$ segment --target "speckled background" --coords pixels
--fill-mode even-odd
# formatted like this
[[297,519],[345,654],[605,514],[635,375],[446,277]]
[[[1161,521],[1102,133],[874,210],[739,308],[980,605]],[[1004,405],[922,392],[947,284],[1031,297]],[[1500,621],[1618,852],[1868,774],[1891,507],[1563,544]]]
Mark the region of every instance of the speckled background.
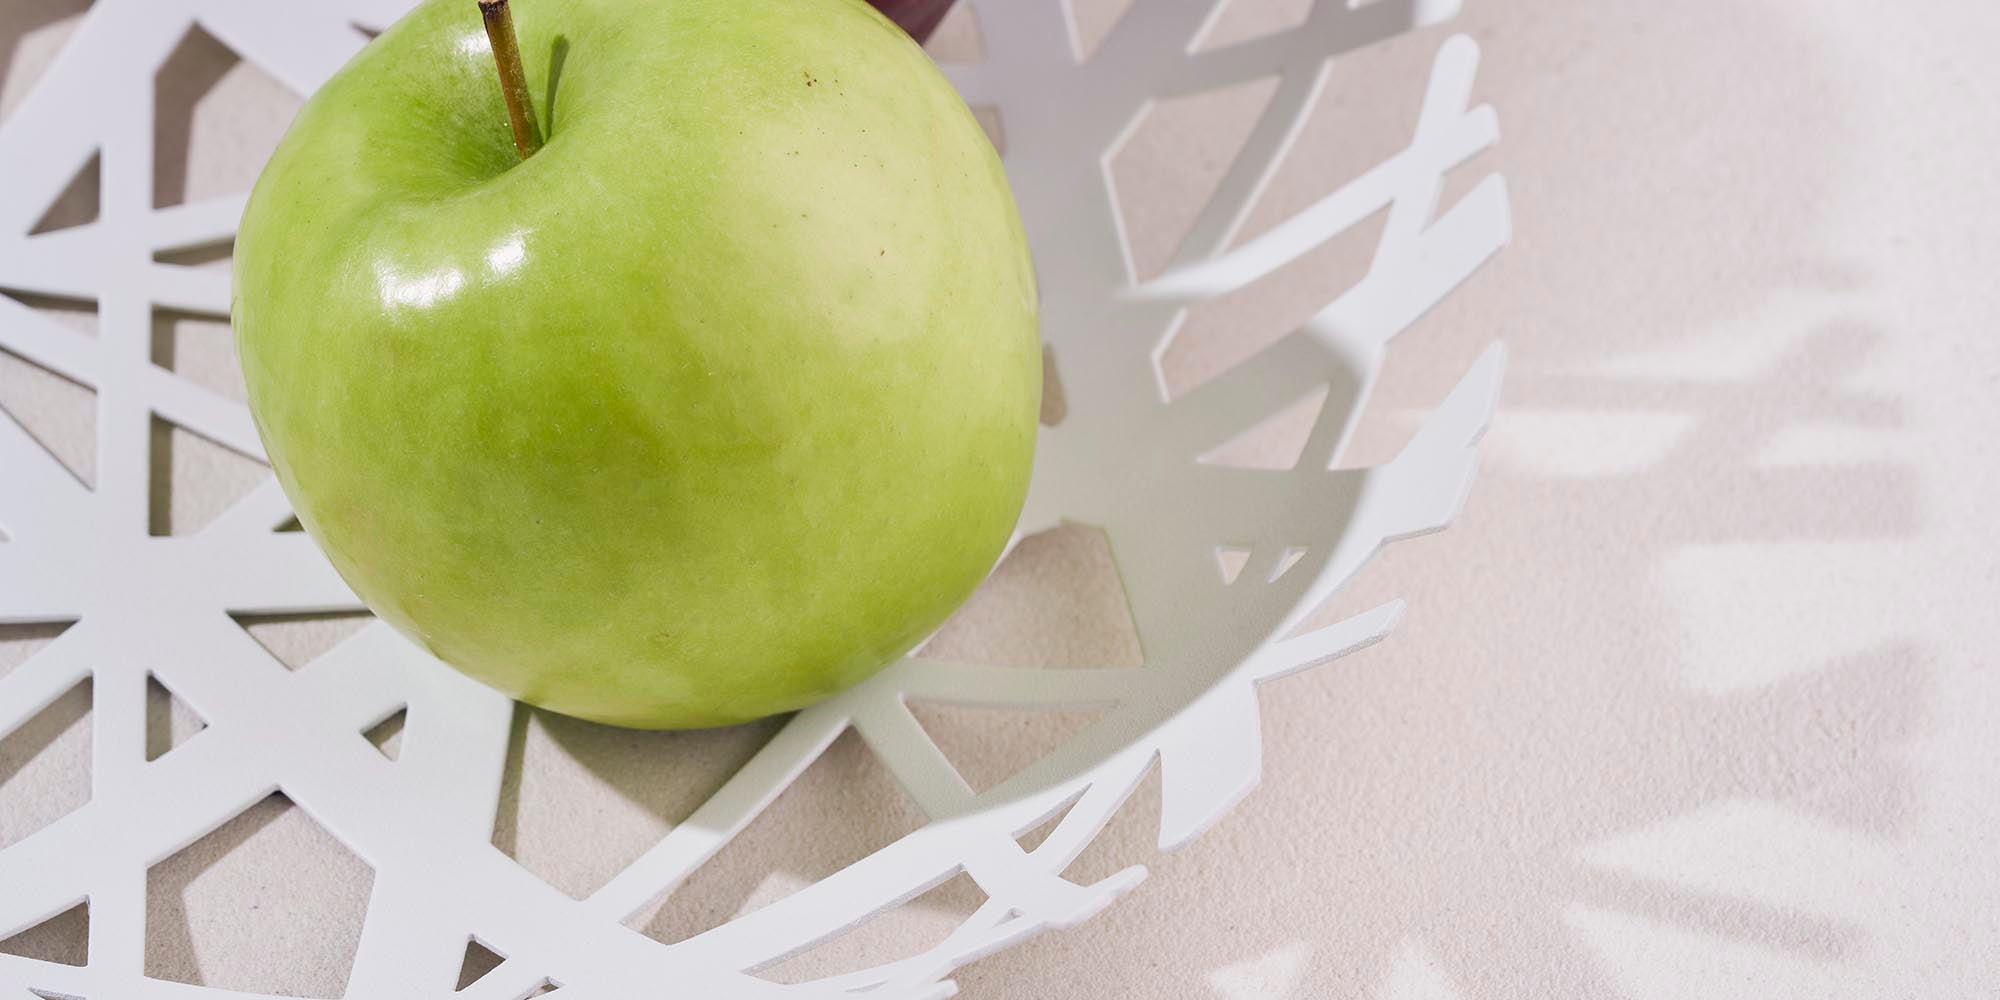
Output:
[[[1177,856],[1155,855],[1151,781],[1075,870],[1086,877],[1142,860],[1153,878],[1094,922],[979,962],[960,977],[968,998],[1990,998],[2000,975],[2000,546],[1993,522],[2000,405],[2000,114],[2000,7],[1978,0],[1891,5],[1853,0],[1471,0],[1455,24],[1485,47],[1477,94],[1500,109],[1502,144],[1456,174],[1447,198],[1491,168],[1508,176],[1518,234],[1511,248],[1398,342],[1351,461],[1386,457],[1491,337],[1515,351],[1479,486],[1451,532],[1395,546],[1334,604],[1350,612],[1400,594],[1413,610],[1389,643],[1264,690],[1265,784],[1214,831]],[[340,994],[370,871],[297,810],[274,798],[151,871],[146,971],[161,978],[315,996]],[[520,712],[495,844],[561,889],[585,894],[686,815],[771,729],[641,735]],[[919,820],[895,783],[848,737],[643,929],[668,941],[714,925],[858,858]],[[1107,551],[1089,530],[1067,529],[1027,541],[937,640],[936,651],[1025,664],[1138,663]],[[159,79],[160,204],[246,190],[297,102],[213,39],[193,35]],[[1435,28],[1347,58],[1248,231],[1285,216],[1407,141],[1426,65],[1446,32]],[[1113,165],[1141,270],[1159,266],[1270,91],[1254,85],[1159,108]],[[1164,362],[1173,392],[1209,377],[1302,319],[1364,268],[1377,221],[1195,318]],[[87,797],[87,688],[0,741],[0,845]],[[192,531],[257,481],[263,470],[162,424],[156,437],[155,532]],[[0,403],[88,481],[93,467],[90,392],[0,353]],[[776,974],[804,978],[939,936],[979,898],[962,880]],[[88,0],[8,0],[0,10],[0,118],[18,103]],[[1044,751],[1080,720],[935,713],[948,752],[994,774]],[[162,314],[155,360],[240,396],[225,326]],[[282,659],[306,659],[360,624],[359,620],[249,622]],[[1,951],[75,959],[82,943],[80,913],[0,944]],[[1271,31],[1301,16],[1301,0],[1236,0],[1221,35]],[[0,672],[22,662],[51,631],[2,628]],[[192,725],[162,694],[155,702],[162,751]],[[1117,0],[1076,0],[1086,37],[1116,18]],[[956,16],[934,47],[968,52],[974,26]],[[88,218],[89,185],[79,185],[49,224]],[[88,333],[89,305],[30,300]]]

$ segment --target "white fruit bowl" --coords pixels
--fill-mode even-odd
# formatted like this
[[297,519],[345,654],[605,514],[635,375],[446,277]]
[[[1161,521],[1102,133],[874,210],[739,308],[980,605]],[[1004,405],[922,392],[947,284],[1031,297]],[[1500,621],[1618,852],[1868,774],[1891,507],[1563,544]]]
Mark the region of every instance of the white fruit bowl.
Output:
[[[280,789],[375,869],[374,891],[345,995],[515,1000],[557,983],[564,997],[947,996],[952,969],[1043,930],[1087,919],[1142,880],[1140,867],[1085,885],[1062,876],[1157,762],[1162,770],[1161,849],[1185,845],[1258,782],[1260,741],[1254,685],[1380,639],[1397,621],[1398,604],[1293,634],[1386,541],[1443,528],[1464,498],[1502,370],[1498,346],[1479,359],[1394,460],[1366,469],[1335,469],[1390,340],[1500,249],[1510,233],[1504,185],[1492,175],[1440,211],[1441,175],[1497,139],[1492,109],[1467,106],[1477,50],[1463,37],[1442,44],[1409,146],[1248,241],[1238,231],[1341,53],[1453,15],[1455,0],[1319,3],[1302,26],[1200,51],[1215,0],[1137,0],[1086,60],[1057,0],[987,0],[977,3],[985,60],[946,68],[973,106],[995,108],[1005,123],[1005,156],[1037,258],[1048,341],[1068,411],[1041,435],[1033,490],[1017,538],[1069,521],[1103,529],[1125,586],[1144,666],[1041,670],[913,658],[794,718],[692,815],[586,899],[565,896],[490,846],[513,705],[374,624],[296,673],[281,669],[228,615],[359,608],[304,535],[275,531],[290,513],[270,482],[195,536],[147,535],[148,424],[155,415],[251,457],[261,453],[246,410],[149,362],[148,323],[155,307],[227,315],[227,273],[159,263],[155,254],[230,240],[241,198],[151,210],[151,80],[177,40],[197,22],[287,86],[307,94],[405,5],[401,0],[97,0],[72,40],[0,134],[0,288],[97,301],[102,332],[83,339],[0,297],[0,348],[96,390],[99,483],[86,490],[10,418],[0,427],[0,622],[77,622],[0,683],[0,736],[13,731],[88,677],[93,683],[93,784],[90,802],[0,851],[0,940],[89,900],[89,962],[79,967],[0,954],[0,994],[131,999],[257,996],[145,978],[146,869]],[[851,727],[929,817],[929,823],[818,883],[675,944],[628,931],[622,921],[658,906]],[[1153,102],[1276,76],[1276,93],[1170,262],[1155,277],[1137,278],[1105,162]],[[1213,379],[1169,399],[1156,362],[1191,307],[1242,289],[1382,210],[1387,219],[1368,272],[1301,327]],[[980,792],[970,787],[908,707],[922,701],[1034,711],[1089,707],[1103,714],[1032,765]],[[836,937],[963,872],[988,899],[944,939],[914,953],[872,954],[866,970],[795,984],[773,984],[757,971]],[[1325,396],[1299,459],[1288,468],[1244,468],[1204,458],[1312,394]],[[149,677],[194,707],[209,726],[200,738],[148,764],[144,712]],[[103,151],[102,216],[92,225],[26,235],[76,170]],[[403,708],[409,721],[402,758],[392,764],[356,735]],[[452,991],[469,934],[507,959],[459,994]],[[1031,850],[1016,838],[1061,815]]]

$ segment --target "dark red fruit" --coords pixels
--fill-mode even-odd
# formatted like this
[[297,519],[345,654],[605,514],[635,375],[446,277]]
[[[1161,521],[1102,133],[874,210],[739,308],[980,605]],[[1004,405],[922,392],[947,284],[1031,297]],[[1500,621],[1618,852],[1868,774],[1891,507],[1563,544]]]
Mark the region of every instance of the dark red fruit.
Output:
[[902,27],[919,42],[927,40],[952,6],[953,0],[869,0],[872,4]]

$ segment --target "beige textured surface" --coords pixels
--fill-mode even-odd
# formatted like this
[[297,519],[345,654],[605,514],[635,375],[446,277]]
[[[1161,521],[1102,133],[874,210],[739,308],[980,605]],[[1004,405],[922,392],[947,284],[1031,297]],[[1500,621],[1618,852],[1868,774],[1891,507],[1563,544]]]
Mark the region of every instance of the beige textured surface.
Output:
[[[1479,95],[1499,106],[1504,140],[1454,182],[1498,166],[1513,190],[1516,244],[1398,343],[1351,462],[1385,457],[1491,336],[1507,337],[1515,359],[1475,496],[1451,533],[1395,547],[1335,604],[1349,611],[1401,594],[1413,612],[1383,647],[1266,689],[1266,783],[1226,821],[1179,856],[1151,851],[1152,783],[1077,866],[1088,877],[1144,860],[1153,879],[1093,923],[979,962],[960,977],[969,998],[1982,997],[2000,981],[2000,594],[1995,433],[2000,427],[2000,200],[1992,192],[2000,78],[1985,50],[2000,38],[2000,10],[1981,0],[1891,6],[1854,0],[1549,0],[1535,5],[1472,0],[1456,25],[1484,43]],[[149,880],[149,973],[169,978],[324,996],[338,995],[370,873],[304,815],[276,798],[157,867]],[[495,843],[562,890],[587,893],[689,811],[769,730],[640,735],[522,712]],[[713,925],[857,858],[918,821],[899,789],[847,739],[642,929],[669,941]],[[1089,530],[1068,529],[1028,541],[937,640],[942,652],[1023,664],[1138,663],[1106,551]],[[161,84],[164,201],[244,190],[294,105],[274,83],[196,38]],[[1432,30],[1347,59],[1251,225],[1253,231],[1299,207],[1407,140],[1422,72],[1443,33]],[[1113,165],[1141,266],[1163,259],[1269,89],[1254,85],[1160,109]],[[1365,228],[1194,319],[1165,361],[1177,392],[1271,340],[1359,272],[1374,234]],[[87,689],[0,742],[0,845],[87,796]],[[190,531],[256,480],[257,471],[184,434],[162,430],[154,530]],[[89,392],[0,354],[0,403],[89,478]],[[976,783],[1033,757],[1077,723],[966,712],[933,720]],[[10,0],[0,12],[0,117],[17,103],[86,0]],[[780,967],[788,979],[855,964],[872,945],[928,942],[979,899],[972,886],[949,883],[864,936]],[[224,388],[234,381],[226,330],[162,316],[156,360]],[[252,631],[288,661],[311,656],[357,623],[262,621]],[[1216,35],[1240,37],[1297,19],[1299,0],[1239,0]],[[65,918],[0,948],[76,959],[81,920]],[[0,672],[23,659],[51,630],[0,629]],[[1119,4],[1078,0],[1087,35],[1101,34]],[[88,305],[37,301],[89,335]],[[939,46],[976,46],[960,24]],[[169,738],[190,726],[159,705]]]

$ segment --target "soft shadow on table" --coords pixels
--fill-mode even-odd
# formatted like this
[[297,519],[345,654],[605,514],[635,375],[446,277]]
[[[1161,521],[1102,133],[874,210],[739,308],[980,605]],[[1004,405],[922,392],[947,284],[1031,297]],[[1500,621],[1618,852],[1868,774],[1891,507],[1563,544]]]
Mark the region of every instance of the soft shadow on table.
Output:
[[[1699,934],[1787,951],[1809,961],[1832,961],[1869,947],[1865,928],[1785,908],[1615,873],[1579,859],[1592,845],[1734,801],[1764,802],[1866,838],[1895,839],[1915,807],[1916,787],[1900,751],[1921,733],[1928,656],[1917,638],[1892,639],[1775,680],[1711,693],[1699,689],[1661,574],[1677,553],[1753,542],[1827,543],[1911,537],[1920,522],[1914,479],[1892,464],[1761,467],[1756,456],[1787,424],[1816,415],[1895,425],[1896,401],[1837,387],[1862,367],[1880,332],[1842,325],[1805,332],[1764,378],[1744,384],[1684,385],[1535,371],[1531,356],[1510,375],[1504,410],[1689,414],[1695,422],[1660,460],[1639,472],[1590,478],[1537,477],[1490,460],[1466,512],[1448,535],[1399,543],[1337,605],[1345,615],[1399,595],[1411,601],[1410,619],[1382,647],[1265,689],[1266,786],[1218,828],[1176,857],[1155,854],[1159,786],[1153,777],[1071,873],[1091,880],[1138,860],[1154,865],[1154,878],[1094,923],[979,962],[964,973],[965,996],[1051,995],[1081,968],[1122,996],[1183,995],[1190,976],[1268,955],[1305,955],[1294,996],[1373,996],[1411,938],[1466,996],[1622,997],[1565,919],[1575,905],[1613,910]],[[1221,941],[1174,936],[1184,914],[1199,914],[1202,929],[1228,928]],[[1242,870],[1242,892],[1214,894],[1216,868]],[[1536,552],[1566,551],[1559,573],[1536,573]],[[1448,356],[1463,361],[1472,336],[1454,335]]]
[[[1451,533],[1398,544],[1341,600],[1348,611],[1394,595],[1411,599],[1410,619],[1385,645],[1268,690],[1264,788],[1190,849],[1163,859],[1154,852],[1158,784],[1150,781],[1072,874],[1085,878],[1144,861],[1154,878],[1095,922],[977,963],[961,975],[967,998],[1077,995],[1206,996],[1200,977],[1225,964],[1301,947],[1298,996],[1373,996],[1405,941],[1418,940],[1466,996],[1618,997],[1562,919],[1573,902],[1609,907],[1717,937],[1787,941],[1812,961],[1867,947],[1862,929],[1798,912],[1610,875],[1577,861],[1585,846],[1735,798],[1773,802],[1874,839],[1896,837],[1919,794],[1896,754],[1920,729],[1926,653],[1915,639],[1889,641],[1763,686],[1710,695],[1693,690],[1661,567],[1686,548],[1782,538],[1808,543],[1911,536],[1922,521],[1910,472],[1883,463],[1768,467],[1757,460],[1774,433],[1806,417],[1893,427],[1897,401],[1842,387],[1886,331],[1858,325],[1775,331],[1790,347],[1751,381],[1661,381],[1582,372],[1595,362],[1741,325],[1775,299],[1861,281],[1848,267],[1812,257],[1819,193],[1852,133],[1835,90],[1813,80],[1754,94],[1739,87],[1776,41],[1811,36],[1750,4],[1730,7],[1728,31],[1638,0],[1563,0],[1526,22],[1575,46],[1552,60],[1500,3],[1473,5],[1457,24],[1487,42],[1478,94],[1497,103],[1506,131],[1498,156],[1513,189],[1518,239],[1485,274],[1396,345],[1378,401],[1384,410],[1430,405],[1492,335],[1507,335],[1516,353],[1495,435],[1520,411],[1685,416],[1692,424],[1645,468],[1584,477],[1543,475],[1495,456]],[[517,714],[495,843],[571,895],[586,895],[684,817],[767,738],[774,724],[691,734],[635,734],[523,709]],[[686,904],[643,920],[647,934],[675,941],[884,845],[920,819],[850,735],[676,897]],[[1354,105],[1361,80],[1414,80],[1441,36],[1436,31],[1342,62],[1328,97]],[[163,96],[160,195],[186,194],[186,135],[195,99]],[[180,900],[194,872],[157,892],[148,935],[193,951]],[[0,75],[17,36],[83,5],[77,0],[31,0],[0,37]],[[1794,150],[1750,143],[1760,124],[1804,117],[1825,142]],[[176,53],[179,71],[213,83],[228,68],[202,35]],[[1765,216],[1743,218],[1702,193],[1725,182],[1768,196]],[[1591,144],[1598,122],[1644,120],[1644,145],[1607,150]],[[1291,171],[1311,170],[1342,133],[1308,127]],[[1538,553],[1563,552],[1564,576],[1536,573]]]
[[[1371,462],[1391,455],[1410,429],[1390,418],[1430,407],[1492,336],[1509,340],[1513,359],[1480,477],[1464,513],[1447,534],[1394,544],[1332,607],[1345,615],[1397,596],[1411,601],[1407,621],[1380,647],[1265,689],[1265,784],[1228,819],[1180,855],[1158,856],[1156,775],[1071,872],[1088,879],[1145,861],[1153,878],[1094,922],[982,960],[961,974],[964,997],[1074,996],[1081,975],[1107,996],[1375,997],[1411,961],[1466,998],[1626,996],[1569,920],[1578,907],[1607,911],[1817,964],[1868,950],[1868,928],[1838,919],[1618,872],[1583,858],[1605,842],[1740,801],[1768,806],[1859,837],[1892,842],[1907,829],[1921,790],[1901,754],[1923,731],[1929,652],[1908,632],[1770,679],[1709,690],[1675,582],[1694,556],[1758,577],[1760,546],[1801,551],[1915,537],[1923,521],[1914,471],[1879,458],[1770,461],[1780,434],[1826,424],[1895,432],[1905,418],[1898,398],[1855,386],[1892,330],[1841,320],[1792,325],[1786,303],[1841,300],[1867,287],[1859,268],[1815,253],[1819,209],[1853,131],[1837,89],[1810,77],[1750,92],[1762,51],[1781,41],[1811,46],[1810,27],[1780,22],[1757,5],[1732,6],[1726,29],[1646,3],[1571,0],[1524,22],[1549,35],[1537,43],[1507,5],[1472,5],[1456,25],[1486,43],[1476,98],[1495,102],[1506,130],[1495,161],[1511,187],[1517,239],[1487,270],[1397,343],[1355,452]],[[1433,31],[1337,64],[1320,128],[1308,125],[1286,174],[1335,160],[1357,86],[1410,79],[1442,35]],[[1625,421],[1674,427],[1661,451],[1595,469],[1561,468],[1570,435]],[[1764,345],[1752,376],[1672,377],[1624,358],[1737,353],[1732,337]],[[1788,147],[1764,125],[1781,119],[1817,141]],[[1590,132],[1616,117],[1623,146],[1604,148]]]

